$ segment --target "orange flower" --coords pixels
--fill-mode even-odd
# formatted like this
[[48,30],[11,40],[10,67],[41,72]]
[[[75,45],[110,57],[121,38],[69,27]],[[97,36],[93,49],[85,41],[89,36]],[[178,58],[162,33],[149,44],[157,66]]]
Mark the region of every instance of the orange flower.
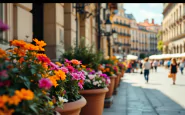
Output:
[[25,41],[21,40],[12,40],[14,41],[10,41],[10,45],[16,46],[19,47],[25,47],[23,46],[27,44]]
[[48,69],[48,64],[44,62],[42,65],[45,69]]
[[0,96],[0,108],[4,107],[5,103],[8,102],[9,98],[7,95],[4,95]]
[[12,96],[8,101],[8,103],[11,105],[15,104],[13,105],[18,105],[21,101],[21,99],[16,95]]
[[23,47],[28,50],[33,50],[38,51],[39,49],[39,47],[32,44],[27,44]]
[[50,59],[44,54],[37,54],[37,57],[39,61],[47,63],[50,63]]
[[50,76],[52,77],[48,77],[52,83],[54,87],[58,86],[57,82],[55,78],[57,77],[55,76]]
[[24,59],[22,56],[19,60],[20,64],[21,63],[25,60]]
[[81,63],[81,62],[77,60],[74,59],[70,61],[72,62],[72,63],[76,65],[82,64]]
[[23,88],[19,91],[19,90],[14,91],[16,92],[15,93],[20,99],[27,100],[32,100],[34,98],[34,94],[31,90],[27,90]]
[[82,68],[86,68],[86,66],[85,65],[81,65]]
[[0,58],[5,57],[6,57],[6,52],[2,49],[0,47]]
[[36,38],[32,40],[36,42],[36,46],[37,44],[39,48],[39,50],[44,51],[45,51],[43,47],[47,45],[46,44],[45,42],[41,40],[42,41],[38,41]]
[[63,70],[57,70],[59,71],[54,71],[54,72],[58,78],[62,79],[60,80],[65,80],[66,77],[65,72],[61,71]]
[[10,109],[8,110],[7,108],[3,110],[0,110],[0,115],[12,115],[14,113],[14,109]]

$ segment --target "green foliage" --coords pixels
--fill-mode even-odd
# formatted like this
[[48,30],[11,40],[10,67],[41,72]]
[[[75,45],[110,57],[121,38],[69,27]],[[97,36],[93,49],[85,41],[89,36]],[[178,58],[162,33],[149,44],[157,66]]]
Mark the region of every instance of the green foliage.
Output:
[[147,56],[145,54],[141,53],[140,56],[141,59],[143,59]]
[[61,57],[61,59],[60,59],[62,63],[66,60],[64,59],[73,60],[71,59],[76,59],[82,62],[84,66],[85,65],[87,67],[92,68],[96,70],[97,70],[99,64],[103,57],[103,56],[102,52],[93,53],[92,48],[93,47],[88,48],[90,47],[78,47],[80,48],[75,49],[77,48],[72,48],[64,53]]
[[159,41],[158,42],[157,49],[160,51],[164,50],[163,49],[163,41],[161,40]]

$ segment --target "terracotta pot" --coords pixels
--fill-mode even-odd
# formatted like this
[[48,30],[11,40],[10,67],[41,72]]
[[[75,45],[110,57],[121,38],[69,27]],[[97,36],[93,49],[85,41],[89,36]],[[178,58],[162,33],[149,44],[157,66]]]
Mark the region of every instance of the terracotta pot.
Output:
[[106,92],[108,92],[108,88],[105,88],[101,89],[96,89],[86,90],[82,90],[81,89],[80,94],[84,96],[87,101],[87,105],[86,106],[82,108],[80,115],[101,115],[103,114],[104,102]]
[[80,115],[81,108],[85,106],[87,102],[86,103],[86,99],[82,96],[82,98],[74,102],[65,103],[64,106],[64,108],[63,109],[58,107],[57,106],[56,111],[60,113],[62,115]]
[[116,76],[114,88],[115,90],[118,86],[120,80],[120,76],[118,72],[117,74],[117,78]]
[[122,70],[122,77],[124,77],[124,72],[126,71]]
[[111,76],[110,78],[111,82],[109,86],[108,87],[109,90],[106,94],[105,98],[110,98],[112,95],[114,90],[115,80],[117,76]]

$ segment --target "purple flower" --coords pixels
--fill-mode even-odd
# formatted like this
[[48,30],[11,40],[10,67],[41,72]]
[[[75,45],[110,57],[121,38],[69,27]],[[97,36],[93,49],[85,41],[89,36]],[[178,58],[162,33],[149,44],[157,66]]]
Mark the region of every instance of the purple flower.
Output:
[[93,71],[89,72],[89,74],[95,74],[95,73],[94,69]]
[[6,70],[2,70],[1,72],[0,70],[0,76],[7,77],[8,77],[7,71]]
[[5,31],[9,29],[8,25],[4,24],[0,19],[0,31]]
[[51,81],[47,78],[41,78],[43,79],[39,80],[39,88],[42,88],[49,89],[53,86],[52,85]]
[[81,80],[85,80],[85,76],[84,72],[81,71],[78,73]]
[[55,64],[52,62],[49,63],[50,69],[51,70],[59,70],[59,66]]

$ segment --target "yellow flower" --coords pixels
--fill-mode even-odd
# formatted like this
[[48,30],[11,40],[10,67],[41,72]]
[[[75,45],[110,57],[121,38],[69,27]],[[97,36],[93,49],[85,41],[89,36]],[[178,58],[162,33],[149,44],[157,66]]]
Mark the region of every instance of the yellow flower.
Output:
[[86,66],[85,65],[81,65],[82,68],[86,68]]
[[55,62],[55,64],[59,65],[57,66],[61,66],[63,65],[59,62]]
[[56,76],[50,76],[52,77],[48,77],[52,83],[54,87],[58,86],[56,79]]
[[53,102],[51,101],[50,101],[47,103],[51,106],[53,106]]
[[27,90],[23,88],[19,91],[19,90],[14,91],[16,92],[15,93],[20,99],[27,100],[32,100],[34,98],[34,94],[31,90]]

